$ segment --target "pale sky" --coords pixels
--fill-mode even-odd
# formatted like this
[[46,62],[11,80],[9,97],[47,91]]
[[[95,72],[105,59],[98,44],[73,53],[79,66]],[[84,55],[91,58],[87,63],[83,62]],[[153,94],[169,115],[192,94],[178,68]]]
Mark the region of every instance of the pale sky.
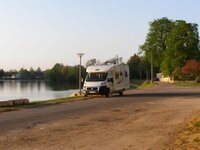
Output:
[[8,70],[11,69],[19,69],[22,67],[29,69],[31,67],[35,68],[40,67],[44,70],[51,67],[56,63],[62,63],[66,65],[76,65],[79,63],[78,52],[84,52],[85,54],[82,60],[84,66],[86,61],[92,58],[95,58],[101,61],[104,61],[117,55],[124,58],[122,59],[126,62],[135,53],[137,53],[139,45],[143,44],[144,41],[149,28],[149,22],[159,18],[166,17],[175,20],[181,19],[188,22],[200,24],[200,10],[199,12],[200,0],[116,0],[0,0],[0,69]]

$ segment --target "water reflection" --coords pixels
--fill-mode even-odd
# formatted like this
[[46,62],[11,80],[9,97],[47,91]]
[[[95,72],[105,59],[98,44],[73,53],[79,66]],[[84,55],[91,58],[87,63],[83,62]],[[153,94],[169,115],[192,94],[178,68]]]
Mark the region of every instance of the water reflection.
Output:
[[65,83],[59,83],[46,82],[42,80],[33,81],[29,81],[21,80],[23,81],[15,80],[6,80],[4,81],[0,81],[0,101],[12,99],[24,98],[28,98],[33,101],[36,100],[45,100],[58,98],[70,96],[73,92],[77,91],[77,87],[76,85],[72,85]]
[[3,88],[4,84],[3,86],[4,82],[2,81],[0,81],[0,90],[3,89]]
[[48,82],[46,82],[47,89],[48,88],[50,88],[50,90],[57,91],[68,90],[73,89],[77,89],[78,87],[78,86],[74,84],[62,83]]

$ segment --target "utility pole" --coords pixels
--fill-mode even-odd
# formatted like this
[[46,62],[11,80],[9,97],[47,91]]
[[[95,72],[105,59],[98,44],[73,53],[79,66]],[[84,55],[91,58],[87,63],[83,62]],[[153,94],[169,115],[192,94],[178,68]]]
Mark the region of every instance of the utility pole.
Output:
[[154,71],[154,51],[152,49],[151,54],[151,83],[153,83],[153,79]]
[[147,47],[148,52],[151,48],[152,49],[151,52],[151,83],[153,83],[154,67],[154,52],[153,48],[157,45],[155,44],[151,45],[153,46]]

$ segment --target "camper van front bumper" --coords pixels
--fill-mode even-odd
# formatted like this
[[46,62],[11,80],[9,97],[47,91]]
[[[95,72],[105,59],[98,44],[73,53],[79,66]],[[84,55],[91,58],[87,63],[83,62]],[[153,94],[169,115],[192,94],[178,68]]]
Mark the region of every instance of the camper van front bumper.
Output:
[[105,86],[102,86],[98,87],[85,87],[84,90],[84,94],[90,95],[94,94],[98,94],[103,95],[107,93],[108,92],[108,88]]

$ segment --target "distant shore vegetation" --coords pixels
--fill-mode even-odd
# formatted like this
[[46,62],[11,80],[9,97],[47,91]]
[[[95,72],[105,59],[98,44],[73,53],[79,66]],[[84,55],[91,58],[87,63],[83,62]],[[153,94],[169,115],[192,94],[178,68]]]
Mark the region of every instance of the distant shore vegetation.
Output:
[[[79,75],[79,66],[70,66],[57,63],[51,68],[44,71],[41,70],[39,66],[35,71],[33,68],[30,68],[29,70],[22,68],[19,71],[15,70],[5,71],[2,69],[0,69],[0,79],[3,80],[46,80],[46,81],[59,83],[60,82],[74,83],[78,83]],[[86,71],[85,73],[85,69],[82,65],[82,77],[85,77]]]
[[29,70],[22,68],[18,71],[14,69],[8,70],[10,71],[5,71],[2,69],[0,69],[0,79],[3,80],[11,80],[26,79],[44,79],[44,73],[40,68],[39,66],[35,71],[32,67]]

